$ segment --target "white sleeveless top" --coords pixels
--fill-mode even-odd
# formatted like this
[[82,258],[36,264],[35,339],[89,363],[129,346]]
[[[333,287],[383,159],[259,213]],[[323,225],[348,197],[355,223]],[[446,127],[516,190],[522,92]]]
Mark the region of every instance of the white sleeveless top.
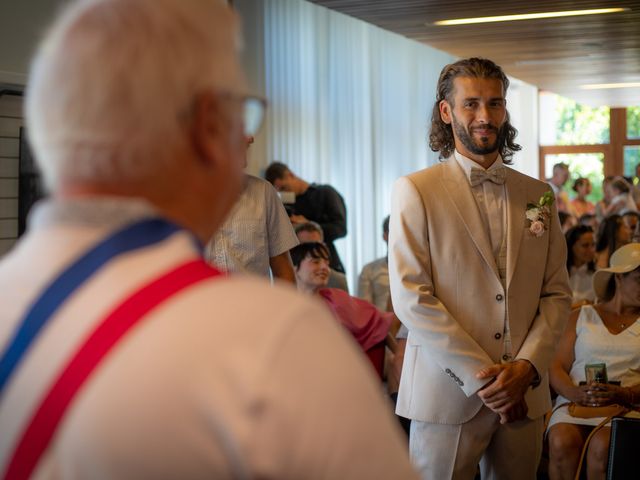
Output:
[[574,350],[575,359],[570,372],[571,379],[577,384],[581,381],[585,381],[585,365],[592,363],[606,363],[608,379],[621,381],[621,386],[628,386],[640,384],[640,319],[617,335],[611,334],[593,306],[582,306],[576,326],[576,340]]
[[[608,380],[620,380],[623,387],[640,384],[640,318],[633,324],[617,335],[611,334],[593,306],[587,305],[582,307],[576,325],[576,340],[574,348],[575,358],[569,374],[572,380],[576,385],[585,380],[585,365],[592,363],[606,363]],[[596,426],[604,419],[600,418],[592,418],[586,419],[573,417],[568,414],[566,405],[554,411],[547,428],[550,428],[557,423],[569,423]],[[569,400],[559,395],[554,402],[555,406],[568,403]]]

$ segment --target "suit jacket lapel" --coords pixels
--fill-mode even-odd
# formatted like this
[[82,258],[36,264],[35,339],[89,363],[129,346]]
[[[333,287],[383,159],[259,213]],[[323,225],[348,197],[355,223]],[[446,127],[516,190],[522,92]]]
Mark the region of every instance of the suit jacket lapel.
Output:
[[526,187],[519,176],[512,169],[507,169],[506,190],[507,204],[507,287],[509,286],[514,273],[524,230],[526,225],[525,218],[527,199]]
[[457,163],[455,158],[451,157],[445,161],[444,168],[444,173],[441,180],[445,191],[455,207],[455,209],[480,254],[487,264],[491,267],[495,274],[499,277],[499,273],[491,247],[486,226],[482,224],[482,219],[468,181],[462,169]]

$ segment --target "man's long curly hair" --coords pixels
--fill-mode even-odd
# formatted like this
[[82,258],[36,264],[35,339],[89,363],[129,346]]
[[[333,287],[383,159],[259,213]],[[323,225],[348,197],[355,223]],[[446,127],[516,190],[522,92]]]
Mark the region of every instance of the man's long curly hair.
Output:
[[[446,100],[452,108],[454,104],[453,92],[454,88],[454,79],[458,77],[485,78],[495,78],[501,80],[505,96],[509,85],[509,80],[500,67],[490,60],[481,58],[469,58],[448,65],[443,68],[438,81],[436,101],[433,108],[429,138],[429,145],[432,150],[440,152],[440,159],[447,158],[455,151],[455,146],[452,125],[446,123],[441,119],[439,105],[441,101]],[[514,140],[518,132],[510,123],[510,118],[507,111],[506,119],[498,134],[498,150],[505,164],[510,164],[513,153],[522,149]]]

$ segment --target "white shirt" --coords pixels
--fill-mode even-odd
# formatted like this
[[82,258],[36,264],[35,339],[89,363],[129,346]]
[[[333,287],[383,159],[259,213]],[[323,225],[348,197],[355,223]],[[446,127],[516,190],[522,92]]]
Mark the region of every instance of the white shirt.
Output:
[[268,277],[270,273],[269,259],[288,251],[299,243],[285,209],[273,186],[268,181],[246,174],[246,187],[223,224],[208,244],[205,250],[206,259],[223,270],[233,272],[248,272]]
[[[487,180],[478,185],[470,187],[482,218],[482,222],[485,226],[503,287],[506,289],[506,267],[507,263],[506,254],[507,209],[506,202],[506,183],[501,185]],[[490,171],[504,166],[500,154],[492,165],[487,169],[461,154],[456,149],[455,159],[465,173],[469,181],[472,168]],[[506,361],[512,359],[511,338],[505,301],[505,322],[503,335],[504,345],[504,354],[501,360]]]
[[374,304],[380,311],[387,311],[390,294],[390,289],[388,263],[387,257],[382,257],[371,262],[364,266],[359,276],[358,289],[358,297],[366,300]]
[[[140,478],[296,479],[303,478],[417,478],[410,467],[405,443],[367,363],[358,348],[322,305],[286,287],[271,287],[266,280],[244,276],[211,278],[183,291],[148,313],[106,356],[75,397],[32,477],[37,478],[94,478],[107,479]],[[71,355],[115,304],[168,270],[200,256],[192,237],[182,230],[159,243],[116,257],[73,293],[40,334],[0,395],[0,471],[4,471],[13,448],[41,399]],[[124,222],[157,214],[148,204],[131,200],[109,201],[86,199],[81,201],[51,202],[38,208],[28,232],[0,262],[0,351],[7,342],[21,318],[43,287],[88,248]]]
[[[487,232],[495,259],[498,267],[501,279],[506,279],[506,226],[507,220],[506,213],[506,195],[505,184],[499,185],[490,181],[486,181],[471,188],[471,189]],[[475,162],[455,151],[455,159],[464,171],[469,180],[472,168],[490,171],[504,166],[500,155],[487,170]]]

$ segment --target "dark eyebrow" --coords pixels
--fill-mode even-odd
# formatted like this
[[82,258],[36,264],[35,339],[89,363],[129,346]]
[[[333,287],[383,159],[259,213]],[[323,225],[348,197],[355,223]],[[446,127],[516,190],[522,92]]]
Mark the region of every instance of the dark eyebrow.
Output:
[[[476,100],[474,101],[480,100],[481,97],[465,97],[463,100],[464,102],[471,101]],[[490,101],[506,101],[505,98],[506,97],[493,97],[488,100]]]

